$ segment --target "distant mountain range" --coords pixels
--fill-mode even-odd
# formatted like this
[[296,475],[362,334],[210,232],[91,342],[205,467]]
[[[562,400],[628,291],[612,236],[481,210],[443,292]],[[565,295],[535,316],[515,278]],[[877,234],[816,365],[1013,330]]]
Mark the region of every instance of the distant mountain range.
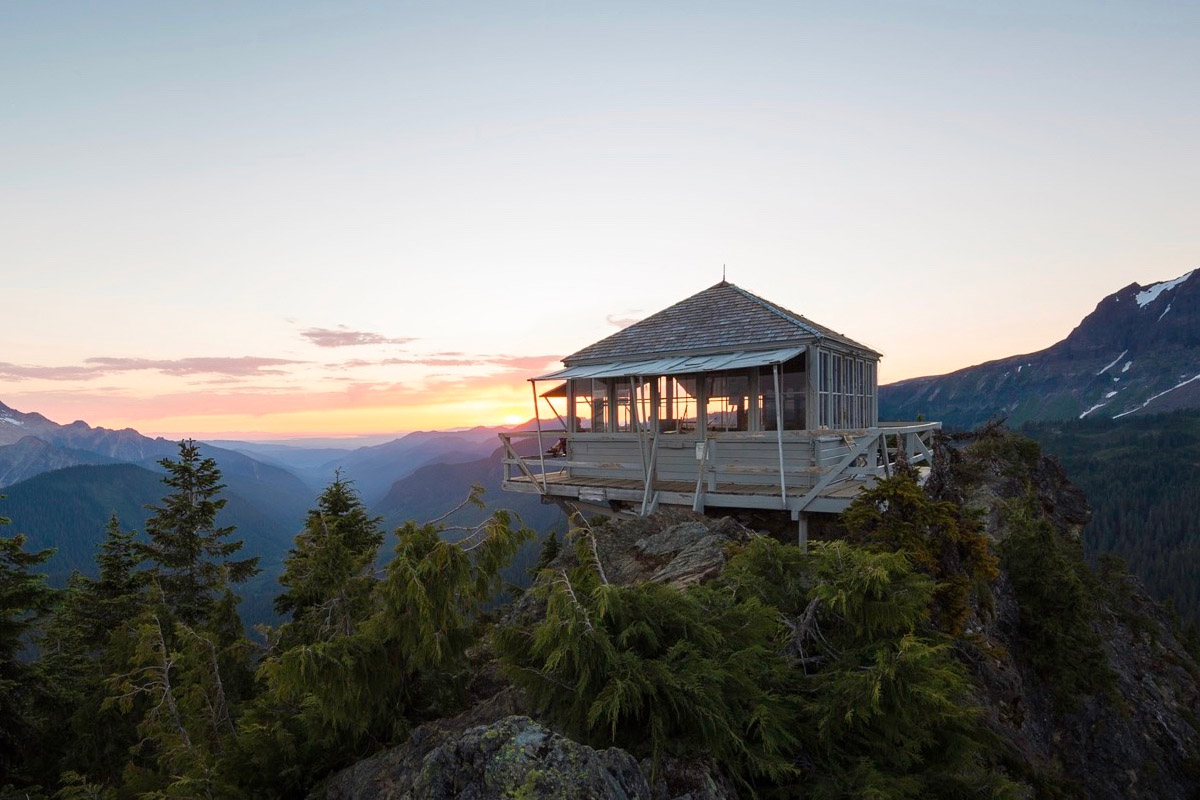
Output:
[[[283,560],[316,497],[337,471],[353,482],[370,509],[384,517],[388,531],[411,519],[422,523],[442,515],[467,496],[473,484],[483,484],[488,510],[503,507],[517,512],[526,524],[543,533],[562,521],[558,508],[539,504],[537,498],[502,494],[497,432],[507,429],[479,427],[467,430],[415,432],[381,444],[356,448],[313,448],[235,441],[201,444],[202,453],[218,462],[228,502],[218,522],[237,526],[247,554],[260,556],[264,573],[243,589],[243,617],[249,624],[272,620],[271,602]],[[177,456],[178,443],[161,438],[149,438],[131,429],[115,431],[78,421],[62,426],[37,413],[22,413],[0,402],[0,495],[0,513],[14,521],[8,531],[28,534],[32,548],[54,547],[57,551],[46,567],[55,583],[61,585],[72,570],[92,572],[95,552],[110,514],[117,513],[126,529],[144,530],[147,505],[157,503],[165,493],[159,460]],[[474,508],[456,514],[451,524],[472,524],[488,513]]]
[[1144,286],[1134,283],[1106,297],[1064,340],[1036,353],[1008,357],[943,375],[909,379],[879,388],[880,419],[913,420],[919,416],[955,427],[974,427],[997,415],[1005,415],[1014,426],[1027,422],[1103,417],[1114,418],[1200,407],[1200,269],[1171,280]]
[[508,429],[501,427],[477,427],[459,431],[417,431],[381,444],[350,449],[340,448],[303,448],[277,444],[225,441],[218,444],[262,461],[283,467],[304,480],[314,489],[320,489],[332,480],[336,471],[340,470],[342,477],[352,481],[366,503],[372,505],[380,501],[391,489],[394,483],[427,464],[468,462],[486,457],[499,445],[497,433]]

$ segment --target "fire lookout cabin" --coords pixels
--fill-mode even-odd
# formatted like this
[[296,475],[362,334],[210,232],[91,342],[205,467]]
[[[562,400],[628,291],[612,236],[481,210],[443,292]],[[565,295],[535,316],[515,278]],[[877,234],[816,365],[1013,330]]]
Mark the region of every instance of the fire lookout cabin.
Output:
[[807,514],[842,512],[857,494],[891,471],[900,450],[914,464],[930,459],[929,436],[941,423],[879,423],[877,397],[878,352],[728,282],[723,281],[563,359],[564,369],[531,379],[537,431],[504,433],[503,490],[537,494],[564,507],[610,514],[648,514],[661,505],[686,506],[699,512],[744,509],[787,511],[797,523],[802,543],[807,539]]

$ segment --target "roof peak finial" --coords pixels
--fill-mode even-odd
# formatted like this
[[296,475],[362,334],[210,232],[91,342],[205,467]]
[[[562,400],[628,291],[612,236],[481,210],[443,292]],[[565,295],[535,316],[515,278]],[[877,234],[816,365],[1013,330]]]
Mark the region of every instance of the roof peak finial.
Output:
[[722,267],[722,283],[726,283],[726,266],[723,262]]

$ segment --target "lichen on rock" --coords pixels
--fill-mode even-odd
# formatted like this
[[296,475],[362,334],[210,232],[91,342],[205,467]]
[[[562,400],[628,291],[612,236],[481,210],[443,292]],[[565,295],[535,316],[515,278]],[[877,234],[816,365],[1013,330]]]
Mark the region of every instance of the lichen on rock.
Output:
[[508,800],[651,800],[650,788],[634,757],[616,747],[598,751],[549,731],[526,716],[508,716],[492,723],[452,732],[427,726],[419,730],[407,743],[338,774],[327,785],[324,800]]

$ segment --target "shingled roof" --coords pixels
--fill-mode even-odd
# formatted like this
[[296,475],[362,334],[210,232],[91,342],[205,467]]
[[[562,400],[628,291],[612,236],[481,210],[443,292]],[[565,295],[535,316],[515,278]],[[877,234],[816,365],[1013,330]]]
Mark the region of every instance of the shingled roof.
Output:
[[726,351],[777,348],[783,345],[828,340],[879,357],[878,352],[730,283],[723,281],[632,325],[563,359],[567,366],[686,353],[714,353]]

